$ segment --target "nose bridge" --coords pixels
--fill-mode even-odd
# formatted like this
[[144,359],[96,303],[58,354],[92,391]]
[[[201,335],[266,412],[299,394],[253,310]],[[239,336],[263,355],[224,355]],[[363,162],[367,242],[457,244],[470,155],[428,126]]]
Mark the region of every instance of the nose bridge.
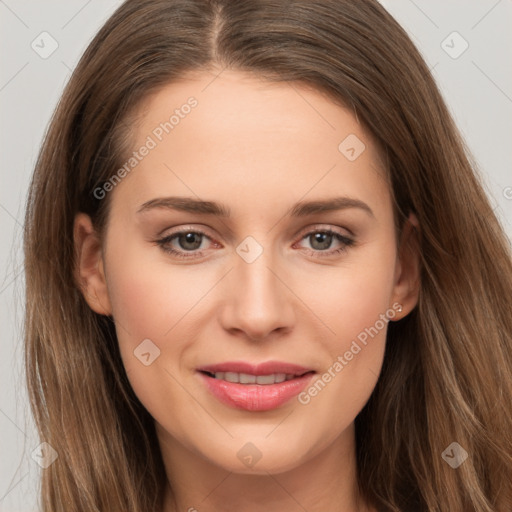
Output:
[[272,273],[274,258],[270,255],[271,250],[267,250],[254,261],[250,263],[243,261],[238,262],[235,270],[240,286],[236,291],[240,301],[247,302],[257,301],[257,299],[261,299],[260,303],[269,304],[276,299],[276,295],[280,295],[281,290],[278,290],[278,280],[275,275],[275,269]]
[[236,249],[237,254],[227,287],[228,300],[223,320],[225,328],[243,330],[250,338],[261,338],[266,336],[276,329],[289,326],[293,319],[292,307],[288,290],[279,277],[279,264],[276,260],[275,252],[269,247],[265,247],[253,237],[247,237]]

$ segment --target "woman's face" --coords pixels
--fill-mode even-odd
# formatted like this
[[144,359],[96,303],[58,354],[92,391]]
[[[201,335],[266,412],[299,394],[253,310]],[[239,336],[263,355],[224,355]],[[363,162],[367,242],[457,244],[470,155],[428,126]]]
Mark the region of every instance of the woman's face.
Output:
[[398,320],[410,311],[417,300],[414,265],[397,251],[391,197],[376,146],[354,116],[317,91],[296,84],[268,83],[239,72],[225,71],[217,77],[204,73],[167,86],[147,100],[134,128],[136,154],[113,182],[96,195],[110,195],[111,209],[101,253],[85,216],[77,216],[76,233],[82,248],[81,273],[91,308],[114,317],[122,359],[136,395],[154,418],[161,442],[170,449],[184,450],[233,472],[285,471],[313,458],[339,440],[352,441],[354,420],[369,398],[378,378],[383,359],[388,319]]

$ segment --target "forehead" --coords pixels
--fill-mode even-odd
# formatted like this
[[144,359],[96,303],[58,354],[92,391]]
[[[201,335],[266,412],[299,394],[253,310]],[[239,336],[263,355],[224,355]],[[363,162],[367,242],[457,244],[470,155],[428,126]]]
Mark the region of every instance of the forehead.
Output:
[[[160,124],[171,121],[173,139],[177,140],[188,124],[193,124],[194,131],[198,136],[206,135],[209,140],[218,133],[217,143],[223,134],[237,128],[241,130],[238,134],[238,142],[246,135],[258,135],[254,145],[269,133],[299,140],[305,138],[319,144],[315,136],[325,139],[325,144],[331,146],[344,134],[355,133],[369,143],[374,144],[370,133],[366,133],[351,109],[344,106],[340,100],[335,101],[324,92],[314,88],[311,84],[292,82],[271,82],[253,73],[225,70],[216,74],[212,72],[190,72],[179,80],[166,85],[146,98],[137,109],[137,130],[138,142],[144,136],[158,128]],[[192,109],[187,106],[192,101],[196,104]],[[192,120],[185,123],[180,122],[188,117]]]
[[[307,194],[317,197],[335,193],[369,196],[369,190],[378,194],[372,199],[385,205],[387,189],[386,174],[378,148],[371,136],[358,121],[352,111],[335,102],[325,94],[305,84],[276,82],[269,82],[252,74],[226,70],[219,74],[196,72],[167,85],[151,95],[140,105],[133,128],[133,152],[146,146],[150,147],[126,181],[133,195],[142,200],[153,194],[212,196],[225,203],[247,204],[248,195],[272,203],[279,199],[297,199]],[[232,197],[235,189],[238,197]]]

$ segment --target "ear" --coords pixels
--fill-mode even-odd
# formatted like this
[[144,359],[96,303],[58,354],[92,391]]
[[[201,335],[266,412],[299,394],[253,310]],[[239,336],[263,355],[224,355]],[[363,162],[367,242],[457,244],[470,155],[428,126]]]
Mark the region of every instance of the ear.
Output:
[[392,298],[392,304],[397,303],[401,305],[401,310],[397,312],[394,318],[395,321],[407,316],[414,308],[417,304],[420,290],[420,258],[419,239],[420,227],[416,216],[412,212],[406,221],[402,230],[398,253],[397,263],[395,269],[395,280]]
[[86,301],[92,310],[99,314],[110,316],[112,311],[106,283],[102,253],[102,247],[100,238],[93,226],[92,222],[89,216],[83,213],[76,214],[74,225],[74,242],[76,258],[75,274],[75,278]]

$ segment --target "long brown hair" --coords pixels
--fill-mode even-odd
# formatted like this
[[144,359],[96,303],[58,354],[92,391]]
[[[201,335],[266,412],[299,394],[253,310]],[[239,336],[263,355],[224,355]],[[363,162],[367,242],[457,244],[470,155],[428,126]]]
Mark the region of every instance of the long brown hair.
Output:
[[[414,511],[484,512],[512,510],[512,268],[509,242],[488,201],[472,157],[461,138],[426,65],[406,33],[376,0],[129,0],[122,4],[96,35],[74,71],[52,119],[38,158],[28,198],[25,229],[26,298],[25,359],[29,396],[40,437],[56,450],[60,458],[43,472],[41,496],[43,512],[140,512],[161,511],[166,476],[151,416],[136,397],[125,374],[112,321],[90,310],[74,278],[73,220],[78,211],[90,214],[100,233],[108,216],[109,196],[99,201],[93,192],[122,166],[130,137],[130,116],[145,97],[189,71],[230,69],[250,72],[272,81],[307,83],[353,111],[382,147],[387,165],[399,228],[410,211],[415,213],[420,223],[421,288],[418,306],[404,319],[390,323],[382,373],[370,400],[356,419],[358,477],[361,493],[381,511]],[[458,469],[451,468],[441,455],[452,442],[458,442],[470,455]]]

